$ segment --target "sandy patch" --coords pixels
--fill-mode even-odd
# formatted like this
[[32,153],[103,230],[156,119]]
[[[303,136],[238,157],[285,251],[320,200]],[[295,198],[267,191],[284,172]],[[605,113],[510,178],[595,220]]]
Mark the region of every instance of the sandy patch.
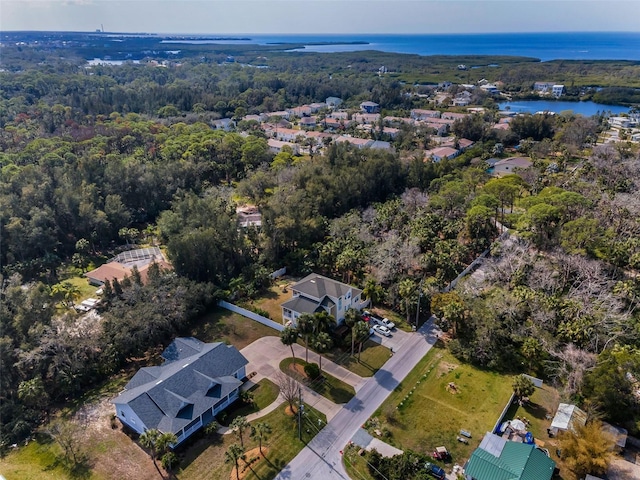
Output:
[[444,361],[439,363],[437,367],[438,374],[439,378],[449,373],[457,368],[458,366],[459,365],[447,362],[445,362]]
[[252,473],[251,469],[256,467],[261,462],[265,462],[264,456],[266,456],[269,450],[267,447],[263,446],[262,449],[262,456],[260,454],[259,448],[255,448],[246,452],[245,451],[245,456],[246,462],[240,460],[239,474],[236,473],[236,468],[234,467],[230,473],[229,480],[237,480],[238,478],[243,479]]
[[146,480],[158,480],[159,474],[151,458],[142,448],[123,432],[120,422],[116,421],[117,428],[112,428],[111,419],[115,412],[114,407],[110,403],[110,398],[104,398],[96,402],[83,406],[76,414],[74,418],[84,429],[84,437],[89,455],[92,468],[100,477],[107,478]]

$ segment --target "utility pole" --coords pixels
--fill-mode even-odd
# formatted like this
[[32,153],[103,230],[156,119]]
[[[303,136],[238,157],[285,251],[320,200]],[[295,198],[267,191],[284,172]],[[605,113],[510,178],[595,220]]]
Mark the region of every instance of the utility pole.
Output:
[[302,440],[301,435],[301,431],[302,411],[303,407],[302,400],[301,392],[301,388],[300,387],[298,388],[299,398],[298,421],[299,439],[300,440]]
[[417,305],[416,314],[415,325],[413,330],[416,331],[418,327],[419,314],[420,308],[420,302],[422,295],[422,286],[424,278],[425,277],[423,277],[420,282],[418,289],[418,294]]

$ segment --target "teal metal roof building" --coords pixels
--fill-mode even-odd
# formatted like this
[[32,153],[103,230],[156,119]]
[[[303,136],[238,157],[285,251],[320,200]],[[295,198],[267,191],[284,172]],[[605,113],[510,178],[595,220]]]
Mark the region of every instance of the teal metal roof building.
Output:
[[551,480],[555,467],[555,462],[548,457],[544,452],[533,445],[509,441],[491,433],[487,433],[480,445],[473,453],[465,468],[465,475],[468,480]]

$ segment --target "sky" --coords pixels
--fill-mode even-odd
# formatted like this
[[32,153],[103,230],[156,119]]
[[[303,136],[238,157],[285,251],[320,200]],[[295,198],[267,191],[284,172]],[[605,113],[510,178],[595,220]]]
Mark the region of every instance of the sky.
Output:
[[195,34],[291,34],[428,33],[550,32],[626,31],[640,32],[640,0],[343,0],[73,0],[0,0],[0,30],[38,30],[93,31],[103,26],[105,31],[114,32],[176,33]]

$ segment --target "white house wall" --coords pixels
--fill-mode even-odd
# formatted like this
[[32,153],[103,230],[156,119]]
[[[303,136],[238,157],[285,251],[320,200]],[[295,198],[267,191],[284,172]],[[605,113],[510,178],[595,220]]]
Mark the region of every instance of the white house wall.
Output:
[[127,404],[115,404],[117,415],[121,422],[125,424],[138,433],[142,434],[147,428],[130,406]]

